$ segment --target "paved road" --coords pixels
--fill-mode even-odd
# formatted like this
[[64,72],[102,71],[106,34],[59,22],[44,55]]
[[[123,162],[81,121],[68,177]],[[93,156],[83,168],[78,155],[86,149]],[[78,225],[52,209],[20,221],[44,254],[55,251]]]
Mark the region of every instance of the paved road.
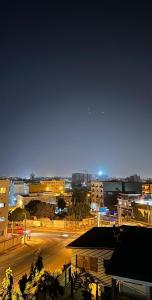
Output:
[[[66,236],[66,232],[33,232],[31,235],[31,240],[25,245],[21,245],[20,247],[7,252],[0,256],[0,283],[1,283],[5,273],[5,269],[9,267],[13,270],[14,278],[14,283],[18,282],[19,278],[26,272],[29,272],[30,266],[33,260],[34,254],[40,248],[42,253],[44,265],[48,270],[52,271],[56,271],[62,267],[66,263],[70,262],[71,253],[71,249],[66,249],[65,246],[80,235],[80,233],[68,233],[68,236]],[[65,234],[65,236],[62,235]]]

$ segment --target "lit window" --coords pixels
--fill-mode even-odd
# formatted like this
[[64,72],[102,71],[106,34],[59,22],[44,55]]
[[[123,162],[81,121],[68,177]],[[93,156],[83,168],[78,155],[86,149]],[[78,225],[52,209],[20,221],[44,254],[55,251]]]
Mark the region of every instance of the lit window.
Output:
[[5,221],[5,217],[0,217],[0,222],[4,222]]
[[0,208],[2,208],[6,205],[4,203],[0,203]]
[[0,194],[5,194],[6,192],[6,188],[4,187],[0,187]]
[[98,258],[96,257],[90,257],[90,271],[97,272],[98,272]]
[[77,259],[77,267],[82,268],[83,268],[87,271],[88,270],[89,272],[89,270],[94,272],[98,272],[98,258],[96,257],[91,257],[79,256],[78,254]]

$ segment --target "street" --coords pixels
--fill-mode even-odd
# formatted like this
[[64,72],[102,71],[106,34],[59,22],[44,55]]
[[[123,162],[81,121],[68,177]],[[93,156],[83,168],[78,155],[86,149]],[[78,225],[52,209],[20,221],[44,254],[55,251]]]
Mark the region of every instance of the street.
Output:
[[80,233],[53,232],[47,232],[35,232],[31,233],[31,240],[26,242],[26,244],[11,250],[6,251],[5,253],[0,256],[0,283],[5,275],[5,270],[9,267],[12,269],[14,278],[14,283],[18,282],[22,275],[29,272],[31,264],[33,260],[34,255],[38,249],[40,249],[43,257],[44,267],[48,270],[55,272],[62,268],[63,264],[70,263],[71,250],[65,248],[65,246],[80,235]]

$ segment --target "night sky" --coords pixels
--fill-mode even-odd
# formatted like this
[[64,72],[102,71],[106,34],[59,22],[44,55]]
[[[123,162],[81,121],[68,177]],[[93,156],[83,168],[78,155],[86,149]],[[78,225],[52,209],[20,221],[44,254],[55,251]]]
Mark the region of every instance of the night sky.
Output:
[[125,176],[137,173],[143,176],[152,177],[152,71],[152,5],[148,5],[148,1],[103,1],[43,1],[25,0],[15,1],[0,0],[0,132],[1,136],[0,151],[0,175],[13,176],[28,176],[32,171],[39,175],[69,175],[74,171],[86,170],[95,173],[101,170],[111,176]]

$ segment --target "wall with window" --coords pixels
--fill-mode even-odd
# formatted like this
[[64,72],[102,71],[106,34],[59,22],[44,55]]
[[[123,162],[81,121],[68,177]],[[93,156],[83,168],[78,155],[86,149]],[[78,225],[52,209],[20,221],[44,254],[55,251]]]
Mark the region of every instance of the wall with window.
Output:
[[9,191],[10,181],[7,179],[4,180],[0,180],[0,239],[6,236],[7,234],[8,214],[8,210],[9,196]]
[[91,181],[91,208],[95,210],[99,210],[100,206],[103,206],[104,205],[103,196],[103,185],[102,181],[92,180],[94,181]]
[[72,252],[72,257],[71,261],[72,267],[72,272],[73,272],[80,269],[84,270],[92,275],[98,279],[105,286],[110,286],[112,285],[112,281],[111,276],[105,274],[105,267],[108,261],[111,257],[113,252],[113,250],[101,249],[102,250],[92,249],[73,249]]

